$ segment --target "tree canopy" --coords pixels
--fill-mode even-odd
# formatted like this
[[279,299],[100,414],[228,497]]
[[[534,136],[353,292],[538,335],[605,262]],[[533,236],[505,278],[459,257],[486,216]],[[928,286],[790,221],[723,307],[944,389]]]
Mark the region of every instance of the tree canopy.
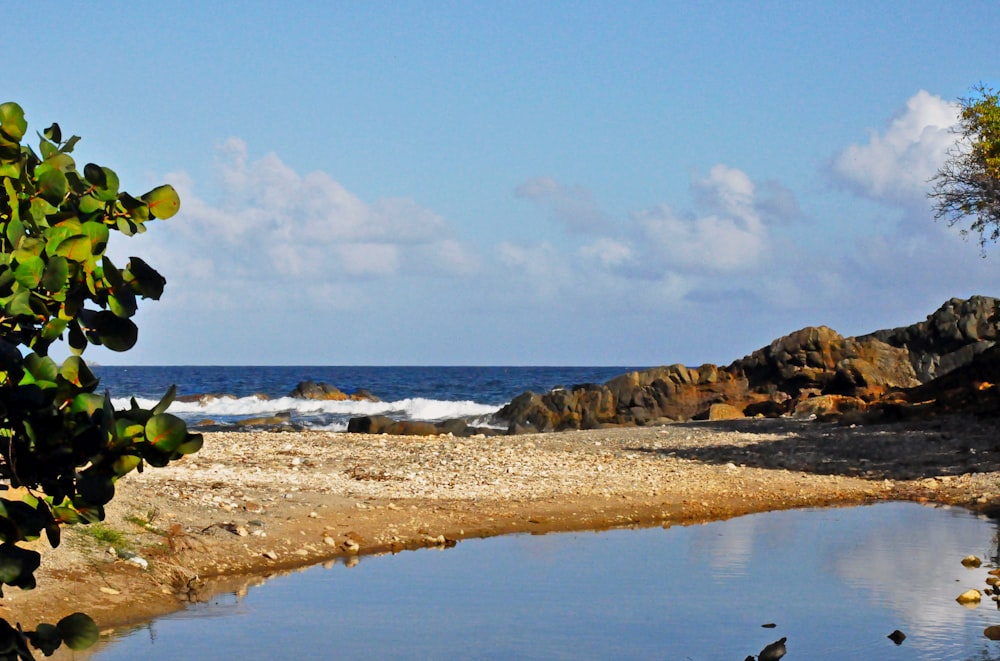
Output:
[[948,159],[932,180],[933,187],[929,195],[934,205],[936,219],[945,219],[950,226],[969,222],[968,227],[962,227],[962,234],[977,233],[981,247],[1000,238],[1000,94],[982,83],[974,87],[970,96],[959,100],[960,112],[959,121],[955,129],[958,139],[948,154]]
[[[88,162],[79,172],[71,155],[79,137],[64,139],[58,123],[38,133],[38,152],[22,142],[28,132],[24,111],[17,103],[0,103],[0,490],[11,496],[0,498],[0,597],[4,585],[32,589],[41,554],[20,544],[45,535],[52,548],[59,544],[63,524],[89,524],[104,519],[104,506],[114,497],[116,480],[147,465],[159,467],[201,448],[202,436],[189,433],[184,422],[166,411],[174,397],[173,387],[153,409],[143,410],[133,399],[128,410],[114,410],[108,396],[96,393],[100,383],[81,356],[90,344],[102,345],[113,351],[128,351],[136,342],[138,329],[132,320],[140,298],[159,299],[166,280],[143,260],[133,257],[120,269],[104,254],[113,231],[129,236],[144,231],[146,222],[172,217],[181,203],[172,186],[160,186],[136,198],[120,189],[119,177],[112,169]],[[75,613],[27,632],[0,619],[0,659],[32,659],[28,644],[48,655],[62,645],[81,650],[97,640],[97,626],[86,614]],[[59,365],[48,354],[52,344],[65,339],[72,354]]]

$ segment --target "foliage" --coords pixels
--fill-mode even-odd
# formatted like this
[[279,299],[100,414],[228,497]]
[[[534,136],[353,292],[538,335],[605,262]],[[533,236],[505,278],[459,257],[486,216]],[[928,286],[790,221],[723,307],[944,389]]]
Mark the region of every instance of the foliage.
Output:
[[[137,198],[119,189],[119,177],[109,168],[87,163],[80,173],[70,155],[79,139],[76,135],[64,141],[58,123],[39,133],[39,152],[21,143],[28,131],[23,109],[14,102],[0,105],[0,400],[0,483],[19,490],[20,498],[0,498],[0,597],[3,585],[32,589],[41,554],[18,544],[45,536],[52,547],[59,545],[61,525],[101,521],[119,478],[146,465],[159,467],[201,448],[201,435],[189,433],[183,421],[166,412],[174,396],[173,387],[151,411],[140,408],[134,399],[127,410],[115,411],[106,395],[96,394],[99,382],[80,355],[90,343],[116,351],[126,351],[134,345],[138,332],[133,320],[139,298],[159,299],[166,282],[161,275],[136,256],[121,270],[104,254],[112,230],[131,236],[144,231],[147,221],[170,218],[179,208],[179,198],[171,186],[161,186]],[[27,642],[48,655],[62,643],[79,650],[96,640],[96,627],[87,615],[74,614],[54,625],[44,624],[27,633],[0,619],[0,659],[30,659]],[[61,365],[48,356],[50,345],[65,338],[72,353]]]
[[950,151],[946,162],[932,180],[934,186],[928,196],[934,201],[935,219],[946,219],[951,226],[971,218],[970,227],[962,229],[962,233],[974,232],[979,234],[981,247],[1000,238],[1000,94],[984,84],[978,84],[969,97],[960,99],[960,120],[955,130],[958,135],[957,143]]

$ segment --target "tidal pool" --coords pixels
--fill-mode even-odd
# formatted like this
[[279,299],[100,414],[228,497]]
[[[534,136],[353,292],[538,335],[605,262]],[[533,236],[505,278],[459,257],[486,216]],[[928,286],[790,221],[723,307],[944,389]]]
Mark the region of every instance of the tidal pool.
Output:
[[[268,581],[240,595],[223,595],[120,635],[91,657],[105,661],[121,659],[419,659],[442,658],[542,659],[744,659],[778,638],[787,637],[787,661],[826,659],[1000,659],[1000,643],[985,638],[983,628],[1000,623],[1000,611],[987,595],[974,610],[960,605],[954,599],[967,588],[985,589],[988,568],[998,561],[997,523],[958,508],[928,507],[910,503],[889,503],[863,507],[772,512],[701,525],[468,540],[453,548],[363,558],[354,566],[315,567]],[[969,553],[984,559],[983,568],[967,569],[960,562]],[[897,628],[907,636],[900,646],[886,637]]]

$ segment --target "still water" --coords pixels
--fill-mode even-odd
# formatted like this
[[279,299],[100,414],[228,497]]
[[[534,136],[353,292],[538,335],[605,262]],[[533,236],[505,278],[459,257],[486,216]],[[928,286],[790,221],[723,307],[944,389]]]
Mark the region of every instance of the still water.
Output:
[[[361,559],[355,566],[316,567],[273,579],[238,596],[227,594],[128,632],[93,657],[105,661],[124,659],[427,659],[450,658],[529,659],[645,659],[742,660],[780,637],[788,638],[786,659],[1000,659],[1000,644],[983,637],[984,627],[1000,623],[1000,610],[987,596],[975,610],[957,604],[954,597],[969,588],[986,589],[987,570],[998,560],[997,523],[956,508],[932,508],[909,503],[890,503],[864,507],[773,512],[696,526],[467,540],[452,549],[419,551]],[[984,559],[983,568],[967,569],[959,562],[970,553]],[[907,635],[899,647],[886,637],[897,628]]]

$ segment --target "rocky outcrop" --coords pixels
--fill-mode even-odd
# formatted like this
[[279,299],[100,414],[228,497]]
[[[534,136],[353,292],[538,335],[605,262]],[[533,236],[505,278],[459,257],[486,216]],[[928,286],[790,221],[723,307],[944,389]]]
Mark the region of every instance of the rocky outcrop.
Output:
[[299,382],[288,397],[303,399],[338,401],[350,400],[359,401],[372,401],[377,402],[382,400],[362,388],[350,395],[345,393],[335,386],[322,382],[317,383],[310,380]]
[[813,395],[824,394],[848,395],[867,400],[877,399],[888,390],[913,387],[920,384],[905,348],[895,347],[874,337],[860,338],[845,338],[827,327],[808,327],[781,338],[730,365],[727,370],[745,376],[752,391],[773,397],[777,394],[780,401],[800,400]]
[[877,331],[859,339],[874,338],[896,347],[904,348],[908,353],[917,379],[923,384],[970,363],[973,357],[994,345],[1000,335],[1000,326],[997,322],[998,299],[984,296],[974,296],[966,300],[954,298],[946,302],[923,322],[904,327]]
[[[764,415],[768,417],[789,414],[822,418],[912,403],[929,392],[925,385],[952,372],[968,381],[970,365],[991,363],[1000,369],[1000,349],[988,353],[1000,336],[997,298],[976,296],[967,300],[951,299],[920,323],[856,337],[844,337],[828,327],[807,327],[783,337],[725,367],[707,364],[697,368],[674,365],[623,374],[603,384],[586,384],[540,394],[526,391],[496,413],[495,420],[506,423],[511,433],[600,427],[607,425],[644,425],[680,420]],[[952,392],[955,388],[938,388],[942,392]]]

